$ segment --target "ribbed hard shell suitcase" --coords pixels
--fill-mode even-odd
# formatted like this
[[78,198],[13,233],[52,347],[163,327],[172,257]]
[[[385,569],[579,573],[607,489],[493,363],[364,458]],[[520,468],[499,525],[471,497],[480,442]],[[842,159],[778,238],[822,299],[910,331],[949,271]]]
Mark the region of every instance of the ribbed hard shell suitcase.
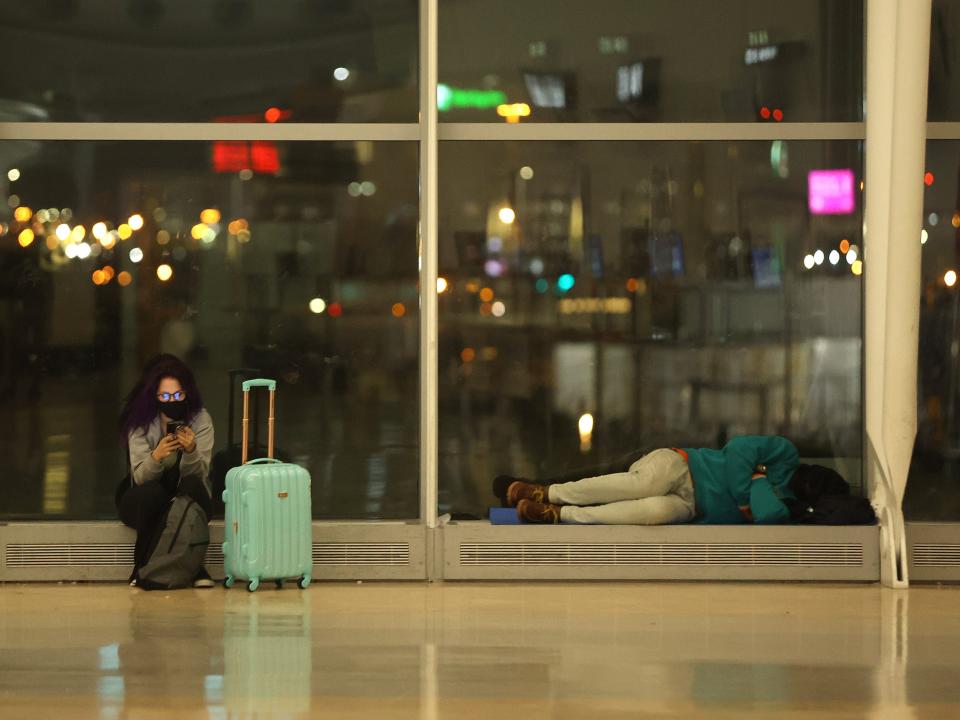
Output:
[[[298,578],[300,587],[305,588],[310,584],[312,568],[312,511],[309,473],[302,467],[274,459],[274,416],[276,380],[257,379],[245,381],[242,386],[244,394],[242,465],[233,468],[227,473],[223,500],[225,504],[225,519],[223,551],[227,587],[231,587],[236,579],[248,581],[248,590],[255,591],[262,580],[274,580],[280,585],[283,579]],[[267,387],[270,392],[268,448],[268,457],[248,461],[249,390],[253,387]]]

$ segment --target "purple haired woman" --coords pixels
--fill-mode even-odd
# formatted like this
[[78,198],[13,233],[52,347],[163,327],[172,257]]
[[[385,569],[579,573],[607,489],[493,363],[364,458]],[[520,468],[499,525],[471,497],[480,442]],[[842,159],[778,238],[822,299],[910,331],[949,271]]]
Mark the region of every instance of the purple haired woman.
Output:
[[[121,432],[129,454],[129,480],[118,490],[117,503],[120,519],[138,532],[135,550],[135,561],[138,566],[144,562],[148,544],[174,495],[187,495],[198,503],[210,518],[212,509],[209,473],[214,437],[213,421],[206,410],[192,372],[181,360],[171,354],[157,355],[148,362],[140,379],[128,395],[120,419]],[[213,583],[206,571],[202,569],[194,583],[195,587],[212,587]]]

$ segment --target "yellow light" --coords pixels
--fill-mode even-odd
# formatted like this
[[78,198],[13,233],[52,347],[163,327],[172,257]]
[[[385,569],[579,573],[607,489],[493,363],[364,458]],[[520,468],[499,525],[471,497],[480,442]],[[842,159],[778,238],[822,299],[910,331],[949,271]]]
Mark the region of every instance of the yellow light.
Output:
[[116,244],[116,239],[117,235],[112,232],[108,232],[99,240],[100,244],[106,249],[112,249]]
[[69,238],[72,243],[79,243],[83,241],[85,237],[86,233],[85,229],[82,225],[78,225],[71,229],[70,233]]
[[143,227],[144,223],[143,217],[139,214],[133,214],[128,220],[129,225],[134,231],[139,230]]
[[491,310],[492,314],[496,317],[501,317],[505,314],[506,310],[504,302],[497,301],[492,304]]
[[498,351],[496,347],[492,346],[485,346],[481,352],[481,356],[484,360],[491,361],[495,360],[498,356]]
[[954,228],[960,228],[960,213],[954,213],[951,222]]
[[494,297],[494,293],[491,288],[485,287],[479,291],[479,296],[482,302],[487,303],[491,302]]
[[170,280],[173,275],[173,271],[170,265],[166,264],[161,264],[156,271],[157,276],[162,282],[166,282]]
[[58,239],[62,242],[66,241],[70,235],[70,227],[66,224],[61,224],[56,227],[55,233]]
[[130,285],[132,281],[132,277],[130,273],[126,271],[122,271],[117,277],[118,284],[124,287]]
[[468,292],[472,293],[476,293],[480,290],[480,285],[475,281],[468,281],[466,284],[466,288]]
[[525,103],[515,103],[511,104],[502,104],[497,107],[497,111],[498,115],[505,118],[509,123],[517,123],[521,117],[526,117],[530,116],[531,112],[530,106]]
[[157,232],[156,240],[159,245],[167,245],[170,241],[170,235],[168,231],[164,230],[161,230]]
[[859,276],[862,274],[862,261],[858,259],[858,260],[854,261],[851,266],[851,270],[854,275]]
[[105,284],[106,281],[104,272],[99,269],[93,272],[91,277],[93,284],[99,286]]
[[111,265],[107,265],[102,268],[106,282],[110,282],[115,276],[115,270]]
[[952,287],[956,284],[957,280],[957,273],[953,270],[948,270],[944,275],[944,282],[947,287]]
[[840,252],[845,255],[849,251],[850,247],[850,243],[848,239],[845,238],[840,241],[839,248]]
[[98,222],[93,225],[91,229],[91,233],[96,240],[102,241],[107,234],[107,228],[105,222]]
[[505,224],[512,224],[515,220],[516,215],[514,210],[509,207],[504,207],[499,210],[498,215],[501,222]]
[[201,240],[208,229],[205,224],[200,223],[195,225],[191,229],[191,236],[197,240]]
[[322,314],[326,308],[326,303],[323,299],[318,297],[319,298],[314,298],[310,301],[309,306],[310,311],[315,314]]
[[200,218],[201,222],[210,225],[218,223],[221,218],[221,214],[219,210],[212,208],[206,208],[200,214]]
[[392,305],[391,311],[392,315],[397,318],[400,318],[404,316],[406,311],[405,306],[401,303],[396,303]]
[[587,435],[591,433],[594,427],[594,419],[591,413],[585,413],[578,419],[578,430],[581,435]]
[[639,281],[635,278],[628,279],[626,284],[626,288],[628,292],[634,293],[638,290],[639,286]]
[[55,235],[48,235],[46,239],[46,245],[47,249],[51,250],[56,250],[59,246],[59,242]]
[[442,277],[437,277],[437,293],[441,294],[448,289],[448,283],[446,279]]
[[133,229],[127,223],[123,223],[117,228],[117,232],[121,240],[126,240],[130,238],[133,233]]
[[30,228],[26,228],[20,232],[18,237],[18,241],[21,246],[25,248],[32,244],[34,240],[34,232]]
[[28,222],[31,218],[33,214],[31,208],[24,206],[20,206],[15,209],[14,215],[15,221],[23,223]]
[[468,347],[463,349],[460,355],[462,362],[467,363],[472,362],[475,358],[476,354],[474,348]]

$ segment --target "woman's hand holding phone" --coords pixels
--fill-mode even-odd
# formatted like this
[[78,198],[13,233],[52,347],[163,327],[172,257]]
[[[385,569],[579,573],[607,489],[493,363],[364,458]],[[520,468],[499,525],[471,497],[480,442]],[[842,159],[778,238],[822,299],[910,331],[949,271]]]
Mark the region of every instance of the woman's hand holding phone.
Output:
[[181,448],[186,452],[191,453],[196,450],[196,438],[195,434],[189,426],[183,425],[177,430],[176,439],[180,448]]

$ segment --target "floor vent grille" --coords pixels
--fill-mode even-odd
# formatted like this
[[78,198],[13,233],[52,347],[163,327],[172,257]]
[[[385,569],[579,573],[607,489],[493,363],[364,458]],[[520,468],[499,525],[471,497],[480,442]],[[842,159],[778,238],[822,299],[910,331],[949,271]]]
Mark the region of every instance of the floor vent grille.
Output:
[[960,544],[949,544],[932,543],[928,544],[917,544],[913,546],[913,565],[920,567],[960,567]]
[[550,543],[461,543],[459,547],[459,561],[462,566],[645,566],[685,565],[694,566],[789,566],[862,567],[864,562],[863,545],[858,543],[710,544],[692,543],[662,544],[656,543],[578,544]]
[[[4,561],[7,568],[75,567],[132,566],[134,547],[133,543],[113,543],[57,544],[38,543],[34,544],[7,544]],[[313,565],[326,566],[410,566],[410,545],[406,543],[315,543],[311,544]],[[220,543],[214,543],[207,549],[206,565],[223,566],[224,559]]]

